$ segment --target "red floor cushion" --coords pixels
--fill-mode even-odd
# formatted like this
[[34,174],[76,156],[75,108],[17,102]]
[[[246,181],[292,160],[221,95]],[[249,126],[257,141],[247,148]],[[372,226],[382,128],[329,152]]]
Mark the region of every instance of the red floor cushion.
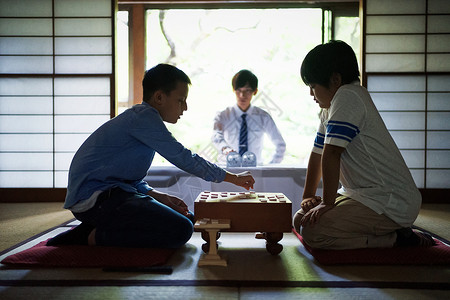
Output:
[[30,248],[12,255],[8,256],[1,261],[1,264],[30,267],[145,267],[161,265],[165,264],[177,249],[165,249],[129,248],[75,245],[65,246],[46,246],[46,241],[44,241]]
[[450,264],[450,247],[435,238],[436,245],[431,247],[406,247],[402,248],[398,247],[390,248],[368,248],[360,249],[338,250],[334,250],[316,249],[311,247],[304,242],[302,236],[293,229],[293,232],[301,242],[306,250],[321,264],[326,265],[352,264],[357,265],[435,265]]

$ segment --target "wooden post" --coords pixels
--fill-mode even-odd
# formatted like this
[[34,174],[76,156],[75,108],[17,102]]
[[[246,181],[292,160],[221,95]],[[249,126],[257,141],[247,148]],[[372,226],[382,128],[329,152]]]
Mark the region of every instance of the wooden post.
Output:
[[130,32],[129,36],[130,40],[130,89],[129,102],[130,106],[142,102],[142,96],[143,92],[142,85],[142,81],[145,70],[145,30],[146,26],[145,21],[145,10],[143,4],[137,4],[132,6],[130,13]]

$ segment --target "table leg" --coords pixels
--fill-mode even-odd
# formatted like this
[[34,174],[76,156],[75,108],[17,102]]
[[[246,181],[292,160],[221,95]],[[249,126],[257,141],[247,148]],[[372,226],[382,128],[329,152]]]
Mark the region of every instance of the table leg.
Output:
[[[206,243],[205,242],[202,246],[202,250],[206,253],[210,252],[209,251],[210,245],[210,235],[206,230],[202,230],[201,232],[201,236],[202,238]],[[216,241],[220,238],[221,234],[219,230],[216,234],[215,241]],[[216,249],[217,247],[218,246],[216,242]]]
[[269,253],[273,255],[277,255],[283,250],[283,246],[282,245],[278,243],[283,237],[283,233],[281,232],[267,232],[266,234],[265,232],[266,244],[266,248]]
[[213,219],[213,220],[204,218],[206,219],[197,220],[194,226],[197,229],[201,230],[202,239],[208,242],[202,245],[202,250],[205,252],[200,259],[198,263],[199,266],[210,265],[223,266],[227,266],[227,262],[219,256],[217,252],[218,246],[216,242],[220,235],[219,230],[224,229],[230,229],[230,220],[226,219]]
[[[203,255],[198,264],[199,266],[208,265],[227,266],[227,264],[226,260],[221,258],[217,253],[217,243],[213,242],[214,243],[209,243],[205,244],[201,247],[204,251],[203,246],[208,245],[209,245],[208,249],[209,248],[207,253]],[[218,231],[218,229],[205,229],[205,230],[209,235],[209,241],[214,240],[217,235]]]

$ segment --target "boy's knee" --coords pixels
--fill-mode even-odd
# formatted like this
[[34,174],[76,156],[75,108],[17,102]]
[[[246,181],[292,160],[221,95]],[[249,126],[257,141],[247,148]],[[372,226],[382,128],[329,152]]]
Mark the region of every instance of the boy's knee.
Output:
[[313,227],[309,226],[305,226],[307,227],[301,227],[299,231],[302,237],[304,242],[311,247],[316,248],[320,248],[320,245],[318,245],[317,240],[319,237],[316,232],[315,232]]
[[303,209],[299,209],[295,214],[293,218],[293,226],[296,231],[302,236],[304,242],[310,246],[314,248],[318,247],[321,243],[320,241],[324,239],[323,238],[321,234],[318,230],[318,226],[301,226],[300,224],[302,219],[304,215]]
[[310,243],[314,241],[314,237],[315,235],[313,227],[309,226],[305,226],[307,227],[301,227],[299,228],[299,232],[301,235],[304,241],[309,245],[310,245]]
[[332,237],[328,236],[316,226],[305,226],[307,227],[302,227],[300,228],[301,232],[300,233],[303,238],[304,242],[313,248],[319,248],[326,249],[331,247],[336,239]]
[[300,233],[300,224],[301,220],[304,215],[303,210],[301,209],[299,209],[295,214],[293,218],[293,222],[292,224],[295,230]]
[[194,231],[193,223],[187,218],[183,218],[185,219],[185,221],[180,223],[174,235],[173,247],[176,248],[180,247],[187,243],[190,239],[191,238]]

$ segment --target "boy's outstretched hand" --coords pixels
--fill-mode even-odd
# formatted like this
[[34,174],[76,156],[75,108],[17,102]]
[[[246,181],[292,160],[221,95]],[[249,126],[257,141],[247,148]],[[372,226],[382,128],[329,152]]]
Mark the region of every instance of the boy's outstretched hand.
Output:
[[243,187],[248,190],[254,186],[255,181],[250,172],[246,171],[238,174],[235,174],[227,172],[224,181],[232,183],[239,186]]

